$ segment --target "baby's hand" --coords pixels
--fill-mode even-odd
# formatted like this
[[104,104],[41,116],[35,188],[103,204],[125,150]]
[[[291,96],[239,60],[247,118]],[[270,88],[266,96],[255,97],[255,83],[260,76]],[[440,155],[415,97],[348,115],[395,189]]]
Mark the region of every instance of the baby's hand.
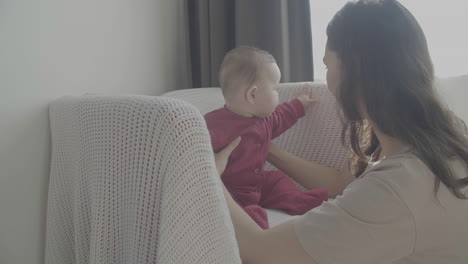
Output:
[[318,100],[311,96],[311,92],[312,93],[310,85],[306,84],[301,88],[299,96],[296,98],[303,104],[304,108],[305,108],[311,105],[319,102]]

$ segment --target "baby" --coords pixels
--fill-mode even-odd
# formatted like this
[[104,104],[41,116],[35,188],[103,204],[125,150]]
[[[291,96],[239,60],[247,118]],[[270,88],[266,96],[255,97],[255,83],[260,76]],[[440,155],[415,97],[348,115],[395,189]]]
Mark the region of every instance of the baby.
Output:
[[239,47],[227,53],[221,65],[219,79],[225,101],[225,106],[206,114],[205,118],[211,137],[212,146],[215,152],[220,151],[236,138],[241,136],[241,141],[236,149],[231,154],[226,168],[221,177],[223,182],[235,201],[264,229],[269,228],[266,211],[262,208],[279,209],[291,215],[300,215],[319,205],[329,197],[326,189],[317,189],[306,191],[299,190],[289,177],[280,171],[264,171],[264,166],[272,139],[276,138],[297,122],[305,113],[305,108],[316,102],[309,96],[309,88],[302,89],[301,95],[292,101],[278,105],[278,94],[276,89],[282,76],[273,56],[267,52],[253,47]]

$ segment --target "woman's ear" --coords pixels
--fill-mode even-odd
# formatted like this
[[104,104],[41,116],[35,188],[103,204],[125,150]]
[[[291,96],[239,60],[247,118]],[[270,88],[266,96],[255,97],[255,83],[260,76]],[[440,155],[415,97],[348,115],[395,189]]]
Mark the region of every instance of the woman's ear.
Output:
[[249,104],[253,104],[255,103],[255,99],[256,93],[258,89],[257,90],[257,86],[250,86],[246,91],[246,98],[247,102],[251,103]]

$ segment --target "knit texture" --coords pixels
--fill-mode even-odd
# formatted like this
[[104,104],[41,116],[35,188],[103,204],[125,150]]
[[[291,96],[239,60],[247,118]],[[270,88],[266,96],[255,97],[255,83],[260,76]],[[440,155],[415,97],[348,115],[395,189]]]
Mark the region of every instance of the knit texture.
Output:
[[52,155],[48,202],[46,241],[46,264],[83,263],[241,263],[233,227],[222,191],[220,179],[216,172],[209,136],[203,117],[196,108],[182,101],[165,97],[135,96],[99,96],[61,97],[50,105],[50,122],[52,138]]
[[[298,156],[308,160],[312,160],[324,165],[339,168],[345,167],[349,158],[350,151],[341,144],[341,133],[342,127],[340,117],[340,110],[334,97],[324,83],[283,83],[279,85],[278,90],[280,103],[292,100],[297,97],[302,87],[307,84],[311,87],[312,96],[319,100],[320,102],[308,108],[304,116],[292,127],[279,137],[273,140],[273,143],[286,150]],[[223,106],[224,102],[223,96],[220,88],[199,88],[173,91],[165,94],[164,96],[181,99],[195,106],[203,115]],[[270,226],[274,226],[289,220],[294,217],[275,210],[267,209]],[[275,169],[271,164],[267,163],[264,170],[273,170]]]

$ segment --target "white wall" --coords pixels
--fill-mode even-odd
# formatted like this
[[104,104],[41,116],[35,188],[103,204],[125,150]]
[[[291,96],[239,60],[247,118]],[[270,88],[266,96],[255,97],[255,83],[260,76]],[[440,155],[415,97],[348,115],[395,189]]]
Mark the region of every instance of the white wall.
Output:
[[468,106],[466,100],[468,97],[468,75],[460,75],[462,76],[443,78],[439,78],[436,83],[437,84],[438,92],[444,102],[449,108],[451,110],[468,125]]
[[[436,76],[443,77],[457,76],[465,74],[468,74],[468,53],[465,48],[468,46],[468,34],[462,33],[466,24],[468,24],[468,17],[466,13],[468,2],[460,0],[428,1],[399,0],[416,18],[424,31],[428,44],[429,51],[434,64]],[[326,28],[329,22],[337,12],[345,5],[348,0],[310,0],[314,55],[314,71],[316,80],[324,80],[326,71],[322,59],[324,54],[327,36],[326,35]]]
[[[468,46],[468,34],[462,34],[460,28],[468,23],[468,17],[466,13],[468,2],[459,0],[429,1],[399,0],[415,17],[425,33],[431,58],[433,62],[436,76],[440,78],[436,85],[443,100],[451,110],[468,124],[468,104],[465,102],[468,95],[468,53],[466,49]],[[314,75],[316,81],[325,81],[326,70],[322,60],[324,55],[327,38],[326,33],[326,28],[329,22],[333,17],[349,0],[310,0],[311,20],[313,39],[314,65]]]
[[5,264],[43,263],[44,253],[45,217],[49,171],[50,139],[48,117],[48,103],[62,95],[80,95],[87,92],[112,94],[125,93],[156,95],[185,85],[180,77],[184,72],[181,61],[179,30],[179,1],[164,0],[1,0],[0,5],[0,239],[0,263]]

